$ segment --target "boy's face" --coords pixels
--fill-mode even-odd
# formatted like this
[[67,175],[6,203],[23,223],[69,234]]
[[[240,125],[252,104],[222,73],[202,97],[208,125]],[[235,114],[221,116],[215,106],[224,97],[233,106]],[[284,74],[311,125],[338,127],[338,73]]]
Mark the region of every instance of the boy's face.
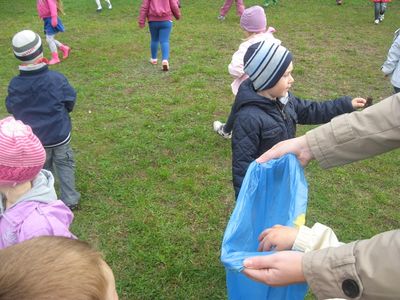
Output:
[[283,75],[280,79],[275,86],[269,89],[260,92],[265,96],[266,96],[271,99],[274,99],[286,96],[294,81],[293,77],[292,76],[293,67],[293,63],[291,62]]

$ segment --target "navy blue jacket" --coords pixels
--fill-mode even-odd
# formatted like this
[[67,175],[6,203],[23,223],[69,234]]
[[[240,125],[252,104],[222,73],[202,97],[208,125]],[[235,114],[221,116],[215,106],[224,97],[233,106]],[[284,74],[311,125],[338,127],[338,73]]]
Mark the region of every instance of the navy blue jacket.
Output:
[[334,117],[341,114],[354,111],[351,102],[352,98],[348,97],[342,97],[335,100],[320,102],[306,100],[302,100],[289,93],[288,98],[288,102],[284,105],[278,100],[272,100],[259,95],[254,89],[250,80],[248,79],[241,84],[232,108],[232,113],[234,113],[234,122],[232,134],[232,166],[233,184],[237,198],[243,180],[249,164],[274,145],[281,141],[295,137],[296,129],[296,124],[319,124],[328,122]]
[[26,71],[20,71],[20,74],[12,79],[8,88],[8,95],[6,99],[6,103],[7,111],[17,119],[29,125],[45,147],[54,147],[69,142],[72,127],[69,115],[75,104],[76,96],[76,92],[69,83],[65,76],[60,73],[54,71],[50,71],[46,65],[38,70]]

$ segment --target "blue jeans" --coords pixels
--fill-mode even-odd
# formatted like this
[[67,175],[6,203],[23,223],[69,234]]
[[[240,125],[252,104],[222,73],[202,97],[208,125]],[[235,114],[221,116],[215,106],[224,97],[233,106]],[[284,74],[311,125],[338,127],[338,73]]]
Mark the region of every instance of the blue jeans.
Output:
[[45,148],[46,152],[46,160],[44,168],[52,172],[59,179],[61,191],[61,200],[68,206],[74,205],[78,204],[80,197],[80,193],[76,191],[75,186],[75,162],[73,156],[73,152],[71,147],[69,143],[52,148]]
[[160,43],[162,55],[162,60],[169,60],[169,41],[170,35],[172,28],[172,21],[149,21],[149,26],[151,37],[151,41],[150,45],[151,51],[151,59],[157,59],[158,46]]

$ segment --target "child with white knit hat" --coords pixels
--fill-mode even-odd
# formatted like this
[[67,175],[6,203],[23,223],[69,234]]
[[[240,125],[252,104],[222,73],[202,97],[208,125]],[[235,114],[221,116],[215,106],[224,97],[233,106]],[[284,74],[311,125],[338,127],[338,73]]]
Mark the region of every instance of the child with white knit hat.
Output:
[[[244,40],[240,45],[237,51],[233,55],[230,63],[228,67],[229,74],[234,78],[234,80],[231,85],[233,94],[236,95],[240,84],[248,77],[244,71],[243,66],[243,59],[246,52],[249,47],[254,44],[266,40],[271,40],[280,45],[281,41],[273,36],[273,33],[277,31],[272,27],[267,27],[267,18],[264,9],[260,6],[253,6],[244,10],[244,11],[240,19],[240,26],[244,32],[245,36]],[[225,138],[231,138],[231,132],[233,124],[233,120],[230,114],[226,123],[223,123],[217,120],[213,124],[214,131]]]
[[51,235],[75,238],[73,234],[68,230],[73,218],[73,214],[61,200],[57,200],[57,196],[54,187],[54,179],[51,172],[42,169],[46,158],[46,153],[40,141],[33,133],[30,127],[10,116],[0,121],[0,249],[19,243],[37,236]]
[[276,144],[281,141],[295,137],[297,124],[320,124],[328,122],[334,117],[341,114],[351,112],[358,108],[364,107],[366,100],[362,98],[343,97],[329,101],[315,101],[303,100],[294,96],[289,91],[294,81],[292,74],[293,69],[292,54],[284,47],[279,44],[269,41],[263,41],[249,47],[244,58],[244,70],[249,77],[240,86],[232,110],[233,117],[232,146],[232,163],[233,183],[237,197],[245,174],[250,163]]
[[12,45],[14,54],[20,62],[19,69],[19,75],[15,76],[10,82],[6,99],[6,110],[17,119],[30,126],[43,145],[46,151],[46,159],[45,168],[51,171],[55,170],[60,183],[61,193],[61,200],[72,209],[77,208],[80,197],[80,193],[75,190],[75,163],[72,149],[70,145],[72,126],[71,120],[69,115],[73,110],[76,100],[76,92],[63,74],[49,69],[43,56],[41,39],[38,34],[30,30],[23,30],[13,36]]

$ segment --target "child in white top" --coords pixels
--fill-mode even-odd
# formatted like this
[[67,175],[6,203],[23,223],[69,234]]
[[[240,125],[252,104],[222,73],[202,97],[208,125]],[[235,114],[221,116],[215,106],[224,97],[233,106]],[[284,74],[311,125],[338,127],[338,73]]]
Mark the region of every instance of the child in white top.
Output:
[[[246,52],[249,47],[254,44],[266,40],[272,40],[279,45],[281,41],[275,38],[273,34],[276,30],[272,27],[267,27],[267,19],[263,8],[259,6],[252,6],[252,7],[245,9],[240,20],[240,27],[244,30],[246,38],[240,45],[238,50],[233,54],[231,62],[228,67],[229,73],[233,76],[234,80],[231,85],[233,94],[236,95],[239,87],[242,82],[248,78],[243,69],[243,59]],[[230,115],[227,122],[223,123],[219,121],[214,121],[213,126],[214,130],[220,135],[225,138],[230,138],[233,122],[233,121]]]
[[381,68],[382,71],[385,75],[385,77],[389,77],[395,93],[400,93],[400,28],[395,31],[394,36],[393,42],[388,52],[386,61],[384,63]]

